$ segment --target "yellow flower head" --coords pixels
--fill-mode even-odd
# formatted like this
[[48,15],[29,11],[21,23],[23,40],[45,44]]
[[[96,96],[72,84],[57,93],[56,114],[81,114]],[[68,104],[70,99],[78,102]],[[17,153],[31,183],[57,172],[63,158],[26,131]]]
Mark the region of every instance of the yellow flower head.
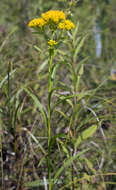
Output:
[[61,30],[65,29],[65,23],[64,22],[60,22],[58,26]]
[[31,20],[28,25],[30,27],[37,27],[42,28],[46,23],[44,19],[40,18],[36,18],[32,20]]
[[59,23],[58,27],[62,30],[64,29],[69,30],[73,29],[75,26],[70,20],[64,20],[64,21]]
[[41,16],[47,23],[51,21],[55,23],[59,23],[61,20],[65,20],[65,15],[62,11],[54,10],[49,10],[51,11],[47,11],[47,12],[42,14]]
[[40,18],[36,18],[30,21],[28,25],[30,27],[36,28],[37,27],[41,29],[43,29],[44,26],[48,24],[48,26],[51,28],[49,29],[54,29],[54,31],[57,27],[58,25],[59,29],[64,30],[64,29],[66,30],[70,30],[74,28],[75,26],[70,20],[66,20],[66,17],[64,12],[56,10],[51,10],[46,12],[40,15],[42,16]]
[[49,40],[48,43],[51,47],[52,46],[56,45],[56,41],[52,40]]

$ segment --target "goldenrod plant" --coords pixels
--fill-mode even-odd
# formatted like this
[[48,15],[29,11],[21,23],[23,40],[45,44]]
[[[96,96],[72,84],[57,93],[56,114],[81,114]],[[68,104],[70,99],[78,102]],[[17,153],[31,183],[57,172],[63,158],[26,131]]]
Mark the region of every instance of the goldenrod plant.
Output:
[[[51,169],[51,126],[52,128],[51,121],[51,110],[52,112],[51,105],[51,101],[52,95],[55,89],[53,85],[53,78],[52,78],[54,70],[53,67],[53,61],[55,54],[55,47],[60,40],[62,31],[65,32],[70,30],[74,28],[75,27],[74,23],[69,20],[66,20],[66,17],[64,12],[56,10],[51,10],[44,13],[41,16],[41,18],[36,18],[30,21],[28,25],[28,26],[36,29],[37,30],[42,30],[40,31],[46,34],[48,39],[47,41],[48,45],[49,57],[49,66],[48,73],[49,71],[48,88],[48,99],[47,108],[47,112],[46,114],[41,105],[41,110],[44,116],[45,121],[48,132],[48,156],[47,160],[48,170],[49,186],[49,190],[53,189],[52,188]],[[59,35],[57,35],[57,32],[59,32]],[[49,34],[48,32],[49,29]]]
[[115,128],[116,120],[116,75],[116,54],[115,52],[116,46],[115,33],[116,35],[115,14],[116,0],[85,0],[73,0],[69,1],[65,0],[59,0],[55,1],[49,0],[46,1],[38,0],[31,1],[27,0],[14,1],[2,0],[0,2],[0,190],[9,190],[13,189],[20,190],[33,190],[37,189],[44,190],[94,190],[98,189],[103,190],[115,190],[116,183],[115,162],[116,132]]
[[[89,95],[90,92],[80,93],[79,88],[81,76],[83,75],[83,64],[76,68],[76,61],[78,54],[80,50],[83,45],[85,38],[83,38],[77,46],[76,35],[78,28],[78,24],[77,26],[71,21],[67,19],[65,13],[61,11],[55,10],[50,10],[45,13],[41,14],[41,18],[35,18],[29,22],[28,26],[36,30],[36,33],[42,33],[46,36],[45,40],[48,45],[49,58],[48,75],[48,90],[47,109],[47,113],[43,106],[37,98],[26,88],[24,88],[26,92],[30,95],[38,106],[42,114],[47,128],[48,142],[47,166],[48,168],[48,178],[49,190],[53,189],[55,183],[57,183],[59,176],[66,166],[72,163],[72,187],[74,190],[74,177],[73,160],[83,153],[88,150],[83,150],[80,154],[76,154],[77,148],[81,141],[91,136],[96,131],[97,127],[96,125],[84,131],[81,135],[77,138],[76,132],[77,132],[76,128],[76,124],[77,116],[76,115],[79,108],[79,102],[85,95]],[[57,142],[61,145],[65,154],[66,154],[68,159],[64,165],[56,173],[54,177],[51,171],[54,170],[51,168],[52,164],[52,157],[51,153],[52,145],[52,139],[51,130],[53,130],[53,126],[51,120],[51,118],[55,110],[67,119],[66,113],[57,110],[57,105],[65,101],[72,107],[72,113],[70,114],[69,121],[67,128],[66,142],[64,144],[57,135],[55,138]],[[71,55],[73,60],[72,63],[68,63],[68,69],[70,70],[72,79],[72,89],[69,90],[67,87],[67,84],[63,84],[63,86],[54,86],[55,74],[54,74],[59,66],[59,62],[54,63],[54,57],[56,57],[59,50],[59,43],[62,42],[62,36],[65,41],[69,40],[75,50]],[[73,151],[71,156],[66,147],[67,146],[67,142],[72,137],[71,144],[73,141],[74,145]],[[61,94],[60,96],[57,92],[57,90],[64,90],[62,89],[68,90],[69,95]],[[53,96],[58,97],[58,101],[53,103],[52,100]],[[76,28],[72,34],[71,30],[75,28]],[[73,41],[71,42],[70,36],[72,36]]]

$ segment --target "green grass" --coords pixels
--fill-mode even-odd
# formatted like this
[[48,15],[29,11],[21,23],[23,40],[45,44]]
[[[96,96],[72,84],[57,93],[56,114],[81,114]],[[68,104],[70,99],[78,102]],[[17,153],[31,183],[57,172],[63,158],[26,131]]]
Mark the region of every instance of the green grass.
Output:
[[[116,98],[115,94],[116,88],[116,80],[112,80],[111,69],[116,69],[116,57],[115,52],[116,46],[115,33],[115,7],[116,5],[115,0],[110,0],[109,4],[104,1],[96,1],[92,2],[89,0],[76,2],[76,1],[69,2],[64,0],[54,2],[50,0],[46,3],[36,0],[32,2],[20,0],[20,1],[13,0],[12,2],[6,1],[1,1],[0,12],[0,95],[0,189],[33,190],[39,189],[44,190],[50,189],[57,190],[116,190],[116,168],[115,170],[116,161],[115,154],[116,140]],[[50,58],[50,51],[46,42],[46,37],[42,34],[35,34],[34,30],[30,30],[27,25],[30,20],[40,15],[50,9],[56,9],[64,11],[69,19],[75,23],[76,27],[70,32],[65,33],[60,42],[55,48],[53,57]],[[100,34],[101,34],[102,50],[100,58],[96,58],[96,46],[93,29],[97,21],[101,29]]]

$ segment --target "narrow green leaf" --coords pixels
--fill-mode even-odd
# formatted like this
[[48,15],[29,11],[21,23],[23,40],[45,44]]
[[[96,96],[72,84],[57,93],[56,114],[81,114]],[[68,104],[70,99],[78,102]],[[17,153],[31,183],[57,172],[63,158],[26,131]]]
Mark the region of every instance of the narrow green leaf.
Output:
[[64,142],[63,142],[58,138],[57,137],[57,142],[59,142],[61,146],[63,151],[67,156],[68,159],[70,156],[68,150],[64,144]]
[[[44,184],[43,180],[36,180],[34,181],[25,183],[24,186],[27,187],[35,187],[44,186]],[[48,185],[48,182],[47,183]]]
[[59,113],[67,120],[69,120],[69,118],[65,113],[60,110],[56,109],[55,111]]
[[[35,187],[44,186],[44,181],[42,180],[36,180],[34,181],[25,183],[24,186],[27,187]],[[61,180],[57,180],[57,184],[61,184],[63,182]],[[47,184],[49,184],[48,178],[46,181]],[[52,179],[52,181],[53,181],[53,180]]]
[[84,43],[86,37],[83,37],[79,44],[78,44],[73,57],[74,62],[76,62],[77,57],[80,50]]
[[30,96],[34,101],[36,105],[39,109],[42,114],[44,120],[47,127],[47,115],[42,105],[36,96],[25,87],[22,88],[29,94],[27,95],[31,95]]
[[1,107],[0,109],[0,113],[3,113],[3,111]]
[[[57,106],[64,101],[66,101],[72,98],[77,97],[78,97],[78,101],[79,101],[84,97],[91,94],[91,90],[88,91],[79,93],[67,96],[61,96],[63,97],[56,95],[58,94],[54,94],[61,99],[55,103],[57,104],[54,104],[53,109],[52,107],[51,113],[55,110],[56,106]],[[71,106],[73,106],[72,104]]]
[[81,67],[78,74],[80,75],[78,76],[82,76],[83,75],[84,67],[82,64]]
[[42,51],[39,47],[35,45],[34,47],[37,51],[42,52]]
[[84,140],[90,137],[95,133],[97,129],[97,125],[92,125],[92,126],[82,132],[80,136],[79,134],[79,138],[78,136],[77,140],[75,144],[75,148],[77,148],[80,143]]
[[5,40],[3,40],[2,45],[0,47],[0,53],[6,44],[10,36],[15,32],[17,32],[15,31],[19,28],[18,27],[14,27],[10,33],[6,36]]
[[74,31],[73,32],[73,42],[75,46],[75,40],[76,40],[79,27],[79,21],[76,26]]
[[38,169],[40,167],[45,160],[45,156],[42,158],[41,159],[38,164]]
[[92,162],[90,162],[86,157],[82,158],[84,159],[88,167],[92,172],[94,174],[96,174],[96,171],[93,166]]
[[76,90],[78,93],[79,89],[80,81],[81,77],[83,74],[84,69],[84,65],[81,65],[81,67],[78,74],[76,85]]
[[60,64],[55,64],[52,70],[52,73],[51,78],[54,79],[56,74],[56,71],[59,65]]
[[46,151],[45,150],[41,145],[34,135],[30,132],[28,130],[28,132],[31,137],[35,142],[38,146],[38,148],[39,146],[41,150],[46,156]]
[[66,100],[69,105],[73,108],[73,104],[71,100],[69,99]]
[[48,63],[48,60],[46,60],[40,65],[39,69],[39,73],[45,68]]
[[57,171],[54,178],[54,182],[55,182],[63,170],[70,165],[71,165],[71,164],[76,158],[81,156],[83,154],[89,150],[90,149],[86,149],[78,153],[74,156],[70,158],[65,162],[64,163],[61,168]]
[[[91,176],[86,173],[85,172],[83,178],[89,182],[91,181]],[[88,186],[87,185],[87,187],[88,187]],[[84,189],[85,189],[85,188],[84,187]]]
[[[8,76],[8,75],[6,75],[2,80],[0,83],[0,89],[6,80],[7,82]],[[12,76],[16,71],[16,69],[15,69],[9,73],[9,76]]]
[[105,184],[116,185],[116,182],[108,181],[106,181]]
[[76,73],[78,73],[81,65],[85,63],[89,58],[89,56],[86,57],[77,64],[76,69]]

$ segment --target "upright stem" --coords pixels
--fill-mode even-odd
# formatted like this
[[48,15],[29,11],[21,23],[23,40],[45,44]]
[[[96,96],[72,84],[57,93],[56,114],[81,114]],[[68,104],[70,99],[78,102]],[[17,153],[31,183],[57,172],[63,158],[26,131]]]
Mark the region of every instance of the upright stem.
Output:
[[[76,85],[77,79],[77,75],[75,71],[76,70],[76,66],[74,60],[72,62],[73,79],[74,91],[74,108],[76,106],[77,100],[77,95],[76,97],[77,92]],[[75,188],[74,179],[75,174],[74,169],[74,162],[72,162],[72,190],[76,189]],[[76,121],[74,117],[74,121],[73,125],[74,123],[73,127],[74,126],[73,128],[74,132],[73,130],[73,134],[74,138],[76,135]],[[74,156],[75,149],[73,146],[73,149],[72,156]]]
[[53,189],[52,188],[51,173],[50,158],[50,150],[51,134],[51,109],[50,105],[51,101],[51,94],[53,82],[52,81],[52,65],[54,53],[54,49],[49,49],[49,57],[50,55],[49,64],[49,77],[48,81],[49,79],[48,84],[48,127],[47,125],[48,133],[48,169],[49,185],[49,190]]
[[11,67],[11,63],[9,63],[8,68],[8,85],[7,89],[9,90],[7,90],[8,94],[8,110],[9,124],[9,130],[11,130],[12,126],[11,122],[12,124],[11,119],[11,112],[10,99],[11,98],[10,93],[10,75]]

